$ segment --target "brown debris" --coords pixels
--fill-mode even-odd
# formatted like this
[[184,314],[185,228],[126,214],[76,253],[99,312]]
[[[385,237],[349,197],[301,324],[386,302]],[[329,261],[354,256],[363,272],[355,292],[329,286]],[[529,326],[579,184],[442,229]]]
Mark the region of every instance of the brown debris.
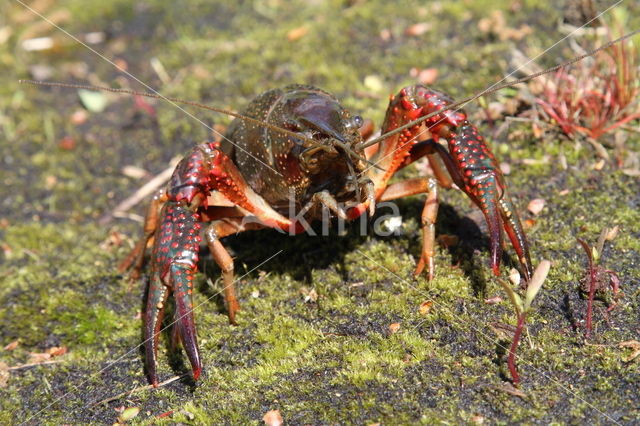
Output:
[[18,339],[11,342],[4,347],[4,350],[9,351],[11,351],[17,348],[19,344],[19,339]]
[[288,41],[293,42],[298,40],[302,38],[306,35],[308,34],[309,30],[307,27],[303,26],[290,30],[287,34],[287,37]]
[[430,312],[431,309],[433,305],[433,302],[430,300],[423,302],[420,305],[418,310],[421,315],[425,315]]
[[270,410],[264,414],[263,419],[264,423],[268,426],[281,426],[283,423],[283,419],[279,411],[280,410]]
[[422,23],[417,23],[410,26],[405,30],[405,34],[409,36],[420,36],[424,34],[429,31],[432,27],[433,26],[429,23],[425,22],[420,22]]
[[546,203],[544,199],[538,198],[530,201],[527,207],[528,211],[534,215],[538,215],[543,209]]
[[627,341],[619,342],[618,346],[621,348],[629,348],[633,351],[628,355],[621,359],[625,362],[630,362],[637,358],[640,354],[640,342],[636,340],[631,340]]

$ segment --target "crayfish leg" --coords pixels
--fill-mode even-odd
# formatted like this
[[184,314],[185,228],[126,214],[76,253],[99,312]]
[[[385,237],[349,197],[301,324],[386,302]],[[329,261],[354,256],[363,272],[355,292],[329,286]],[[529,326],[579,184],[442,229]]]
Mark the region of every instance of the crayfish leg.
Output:
[[222,271],[223,281],[223,289],[228,312],[229,322],[236,326],[236,314],[240,309],[240,305],[237,299],[234,281],[234,264],[233,259],[220,241],[216,229],[217,223],[213,222],[207,229],[206,234],[207,243],[212,256]]
[[427,197],[421,215],[421,227],[423,236],[422,241],[421,257],[417,264],[414,274],[417,278],[427,266],[428,280],[432,280],[435,272],[435,224],[439,205],[438,196],[438,184],[434,178],[415,178],[389,185],[385,190],[380,199],[382,202],[413,195],[421,193],[427,193]]
[[144,260],[146,249],[153,241],[154,235],[158,226],[161,207],[167,199],[166,193],[163,189],[153,197],[151,202],[148,207],[145,217],[143,235],[128,255],[118,266],[118,271],[123,273],[132,267],[130,277],[133,281],[141,277],[141,272],[144,266]]

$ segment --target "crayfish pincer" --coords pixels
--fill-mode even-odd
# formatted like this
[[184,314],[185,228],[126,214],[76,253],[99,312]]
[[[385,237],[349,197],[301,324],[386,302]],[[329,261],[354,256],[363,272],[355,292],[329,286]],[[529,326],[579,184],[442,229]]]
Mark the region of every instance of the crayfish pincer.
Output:
[[[439,188],[457,186],[482,210],[487,221],[491,244],[491,268],[498,275],[504,228],[517,254],[525,279],[531,277],[531,264],[527,241],[517,213],[507,193],[505,182],[497,162],[485,141],[463,111],[446,109],[453,102],[445,95],[423,86],[408,86],[391,98],[382,127],[382,136],[365,143],[361,134],[362,119],[349,113],[331,94],[311,86],[293,85],[280,89],[270,90],[257,97],[231,124],[222,141],[201,144],[193,148],[177,166],[167,187],[153,199],[148,210],[143,237],[122,265],[123,270],[132,267],[138,275],[143,268],[146,248],[151,246],[148,292],[144,318],[146,365],[151,384],[158,385],[156,360],[159,333],[167,299],[172,293],[176,304],[174,336],[182,342],[192,367],[194,379],[198,379],[202,368],[197,341],[192,302],[193,279],[196,272],[202,236],[215,261],[221,267],[229,320],[233,324],[239,307],[235,292],[233,260],[221,242],[223,237],[240,232],[270,227],[296,234],[304,231],[307,222],[322,218],[323,210],[344,219],[356,219],[366,211],[373,213],[376,203],[422,193],[428,194],[421,217],[423,244],[415,275],[426,269],[430,280],[434,273],[434,244]],[[426,155],[435,175],[388,183],[396,172]],[[292,215],[291,203],[297,207]]]

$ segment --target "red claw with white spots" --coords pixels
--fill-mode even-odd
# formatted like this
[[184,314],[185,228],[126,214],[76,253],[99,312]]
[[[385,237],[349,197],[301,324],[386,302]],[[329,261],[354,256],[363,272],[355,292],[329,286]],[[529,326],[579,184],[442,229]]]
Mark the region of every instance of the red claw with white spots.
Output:
[[[373,213],[376,203],[423,193],[427,194],[421,218],[423,245],[415,272],[418,276],[426,268],[430,280],[435,272],[435,223],[438,207],[438,190],[456,184],[483,211],[488,225],[491,242],[491,268],[498,275],[502,246],[502,229],[506,230],[517,253],[525,279],[531,277],[531,265],[526,238],[516,211],[507,194],[505,182],[497,162],[485,141],[461,110],[445,110],[452,102],[446,95],[422,86],[408,86],[391,98],[378,142],[365,143],[363,120],[344,109],[332,95],[312,86],[294,85],[262,93],[229,127],[223,142],[201,144],[193,148],[177,166],[166,190],[154,198],[147,213],[144,236],[121,266],[121,271],[133,266],[135,274],[142,270],[146,247],[152,246],[146,309],[144,316],[146,364],[150,382],[158,385],[156,350],[167,298],[173,294],[176,307],[173,322],[173,341],[182,343],[192,367],[194,379],[200,377],[202,366],[197,340],[192,298],[202,233],[212,256],[222,271],[224,293],[230,322],[234,325],[240,306],[235,292],[233,260],[219,240],[230,234],[269,227],[295,234],[304,231],[306,223],[324,217],[324,208],[341,218],[355,219],[368,210]],[[423,157],[428,159],[435,175],[388,183],[398,170]],[[433,112],[437,114],[398,133],[385,134]]]

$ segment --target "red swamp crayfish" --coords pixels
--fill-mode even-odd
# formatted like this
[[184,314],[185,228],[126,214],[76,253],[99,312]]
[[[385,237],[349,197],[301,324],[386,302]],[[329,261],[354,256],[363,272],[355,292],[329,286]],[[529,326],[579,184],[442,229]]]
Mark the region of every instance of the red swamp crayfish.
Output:
[[[373,215],[377,203],[422,193],[427,195],[421,217],[423,244],[415,274],[419,275],[426,268],[430,280],[434,275],[435,223],[438,207],[438,188],[457,186],[482,210],[487,221],[491,244],[491,267],[497,276],[502,250],[502,228],[506,231],[516,251],[524,277],[528,280],[532,273],[528,244],[518,214],[507,193],[505,181],[494,156],[484,139],[462,110],[446,110],[394,134],[386,134],[416,119],[448,106],[453,102],[446,95],[423,86],[408,86],[391,98],[382,128],[382,137],[366,143],[361,132],[362,118],[352,115],[329,93],[311,86],[293,85],[280,89],[270,90],[257,97],[230,125],[222,141],[201,144],[193,148],[177,165],[167,187],[153,199],[147,213],[143,237],[120,267],[123,271],[133,266],[138,275],[144,263],[145,249],[152,244],[146,309],[144,315],[146,366],[151,383],[157,385],[157,349],[163,314],[169,295],[173,294],[176,306],[174,336],[181,341],[189,359],[196,380],[202,368],[197,341],[192,302],[193,280],[199,258],[202,223],[208,223],[203,233],[210,252],[222,271],[224,292],[230,322],[234,323],[239,306],[234,287],[234,262],[221,241],[223,237],[240,232],[265,228],[274,228],[293,234],[305,232],[308,222],[321,219],[325,208],[341,219],[354,220],[366,212]],[[435,175],[389,183],[395,172],[426,156]]]
[[[194,379],[198,379],[202,370],[192,304],[193,279],[197,269],[202,232],[211,254],[222,271],[225,298],[230,322],[235,324],[235,316],[240,307],[235,292],[233,259],[220,241],[223,237],[245,231],[272,228],[293,234],[305,232],[307,222],[322,218],[327,209],[341,219],[353,220],[368,212],[372,216],[378,203],[423,193],[427,194],[421,217],[423,244],[414,275],[420,275],[426,267],[429,280],[434,275],[435,231],[439,187],[458,187],[482,210],[487,223],[490,239],[490,265],[495,275],[499,274],[504,228],[516,252],[526,282],[533,275],[527,240],[517,212],[508,195],[505,181],[497,161],[483,137],[459,107],[482,96],[558,70],[592,55],[640,32],[636,30],[567,62],[507,83],[495,85],[473,96],[454,103],[446,94],[419,85],[406,87],[391,97],[379,137],[365,142],[368,131],[362,128],[363,119],[348,113],[331,94],[311,86],[295,85],[268,91],[257,97],[241,114],[193,102],[130,90],[62,83],[26,81],[22,83],[109,91],[162,99],[166,101],[196,106],[236,117],[229,127],[222,141],[203,143],[195,147],[178,163],[166,188],[152,199],[146,215],[143,236],[120,266],[121,271],[133,269],[132,276],[140,275],[144,265],[147,248],[152,247],[144,325],[146,367],[151,384],[158,386],[157,350],[163,315],[168,298],[172,293],[175,300],[174,339],[181,341],[191,365]],[[435,175],[389,183],[396,172],[423,157],[427,159]],[[202,223],[209,223],[201,233]]]

